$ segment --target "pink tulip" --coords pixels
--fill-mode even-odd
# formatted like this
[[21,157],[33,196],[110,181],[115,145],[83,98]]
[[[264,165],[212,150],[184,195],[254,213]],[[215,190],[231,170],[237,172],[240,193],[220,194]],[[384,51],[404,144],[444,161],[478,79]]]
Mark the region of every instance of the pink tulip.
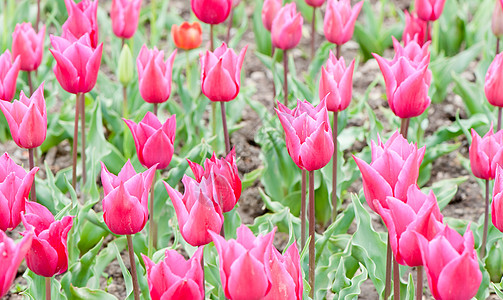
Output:
[[198,19],[203,22],[209,24],[219,24],[225,21],[229,14],[233,4],[233,0],[191,0],[191,4],[192,10]]
[[377,145],[373,140],[371,144],[372,160],[370,165],[361,159],[354,156],[353,157],[362,174],[364,195],[370,208],[374,211],[378,212],[374,204],[376,199],[383,208],[389,209],[386,201],[387,197],[394,197],[403,201],[407,196],[407,191],[410,185],[416,184],[419,173],[419,168],[423,159],[425,151],[425,147],[418,149],[416,145],[408,142],[397,130],[384,145],[378,137]]
[[499,230],[503,232],[503,169],[499,164],[496,171],[496,174],[493,191],[493,195],[491,207],[491,211],[492,221],[495,227]]
[[[412,40],[404,46],[401,45],[396,38],[392,37],[395,54],[393,58],[389,64],[394,66],[403,56],[411,65],[411,66],[417,69],[429,65],[430,59],[430,53],[428,49],[430,42],[428,42],[421,46],[416,40]],[[426,81],[429,86],[431,79],[431,71],[427,70]]]
[[111,9],[110,13],[112,24],[112,28],[115,35],[120,38],[128,39],[132,37],[137,29],[140,11],[142,0],[113,0]]
[[144,167],[149,168],[157,164],[157,169],[163,169],[168,166],[172,158],[174,151],[174,143],[176,131],[176,116],[174,115],[167,119],[163,125],[154,114],[148,111],[143,120],[137,124],[131,120],[123,119],[131,131],[135,144],[138,158],[140,162]]
[[44,84],[42,83],[38,89],[33,94],[30,98],[26,97],[22,90],[20,94],[20,101],[16,100],[12,103],[8,102],[0,101],[0,108],[7,120],[13,140],[20,147],[28,149],[35,148],[41,145],[44,141],[46,137],[47,127],[47,117],[45,101],[43,93],[44,89]]
[[181,234],[187,243],[193,246],[201,246],[211,242],[211,237],[207,230],[220,232],[224,219],[220,205],[216,200],[217,199],[216,190],[212,184],[213,179],[206,180],[204,177],[200,183],[185,175],[182,180],[184,187],[184,195],[169,186],[166,182],[164,182],[166,189],[175,209]]
[[486,74],[485,81],[485,94],[490,104],[499,107],[503,107],[503,75],[501,71],[503,67],[503,53],[499,53],[501,54],[497,54],[493,61],[490,65]]
[[354,58],[347,69],[344,58],[337,59],[331,50],[328,58],[326,69],[322,67],[320,83],[319,84],[319,95],[321,100],[326,97],[327,109],[330,111],[336,112],[344,110],[349,106],[352,96],[352,83],[355,59]]
[[326,0],[305,0],[306,4],[307,4],[312,7],[319,7],[323,5],[325,1]]
[[18,75],[20,68],[20,57],[15,57],[14,61],[8,48],[0,57],[0,100],[11,101],[14,97],[16,90],[16,83]]
[[275,109],[286,135],[286,143],[287,149],[292,159],[298,167],[304,170],[311,171],[317,170],[322,168],[330,161],[334,147],[332,139],[332,131],[329,122],[325,99],[323,99],[317,107],[313,107],[313,105],[307,101],[297,101],[297,107],[291,110],[282,104],[278,102],[278,109]]
[[428,32],[426,33],[427,29],[427,22],[422,20],[417,16],[415,12],[409,13],[408,11],[404,11],[405,15],[405,25],[404,30],[402,35],[402,39],[406,46],[410,41],[414,40],[421,46],[423,46],[425,42],[425,34],[428,36],[427,41],[431,41],[431,27],[428,27]]
[[475,296],[479,288],[482,278],[482,274],[480,270],[476,251],[474,249],[474,239],[473,234],[468,227],[463,237],[456,231],[446,226],[444,230],[437,235],[433,240],[428,241],[423,237],[418,235],[419,243],[431,293],[435,299],[442,300],[467,300]]
[[27,228],[28,232],[33,231],[35,232],[30,250],[26,253],[26,260],[28,268],[36,274],[45,277],[51,277],[66,272],[68,268],[68,260],[67,239],[68,233],[71,229],[73,224],[73,216],[66,216],[61,219],[56,221],[50,211],[42,205],[35,202],[26,201],[26,214],[21,216],[23,220],[23,225]]
[[82,0],[77,4],[72,0],[65,0],[65,4],[68,12],[68,18],[62,26],[63,32],[62,37],[72,42],[78,40],[87,33],[90,39],[90,45],[94,50],[98,45],[98,30],[97,15],[98,1]]
[[278,13],[282,6],[282,0],[265,0],[263,4],[262,11],[262,21],[265,28],[269,31],[271,31],[272,25],[274,19]]
[[91,45],[91,42],[87,33],[79,39],[73,42],[57,36],[50,35],[51,43],[54,48],[50,50],[56,61],[56,65],[53,70],[59,83],[65,91],[75,94],[80,93],[86,93],[92,90],[96,83],[102,55],[103,46],[102,42],[95,50]]
[[300,266],[300,259],[299,252],[296,245],[296,241],[281,255],[280,253],[275,247],[271,245],[269,253],[269,260],[265,259],[266,267],[266,271],[268,272],[271,279],[271,289],[263,300],[289,299],[296,300],[301,300],[303,292],[303,283],[302,272]]
[[279,48],[285,50],[291,49],[297,46],[302,36],[302,31],[303,19],[300,13],[296,11],[296,6],[294,2],[287,4],[279,10],[273,20],[271,30],[271,35],[272,43],[274,47]]
[[25,202],[28,198],[34,177],[39,168],[37,166],[27,173],[22,167],[17,165],[9,156],[6,152],[0,158],[0,230],[14,229],[21,221],[20,213],[25,211]]
[[241,70],[247,48],[246,45],[237,56],[233,49],[226,47],[228,46],[224,43],[213,52],[207,51],[205,55],[200,55],[201,71],[201,78],[202,92],[212,101],[221,101],[225,102],[230,101],[236,98],[239,92],[241,83],[240,82]]
[[214,152],[211,159],[206,159],[204,163],[204,168],[198,164],[187,160],[197,182],[200,183],[203,178],[207,180],[214,180],[213,184],[216,190],[217,200],[221,207],[223,212],[231,211],[235,206],[241,194],[242,187],[237,168],[235,149],[233,148],[225,158],[217,159]]
[[187,260],[175,250],[165,250],[165,259],[156,265],[146,256],[142,254],[143,261],[145,262],[147,277],[151,299],[154,300],[166,299],[177,300],[192,299],[197,300],[204,299],[204,283],[203,278],[204,274],[201,264],[203,253],[203,247],[199,247],[191,258]]
[[495,6],[493,11],[491,27],[492,31],[495,36],[499,37],[503,36],[503,0],[496,0],[495,2]]
[[142,98],[149,103],[161,103],[167,101],[170,96],[171,91],[172,69],[177,50],[176,49],[166,61],[164,61],[164,51],[159,51],[155,46],[153,50],[149,50],[146,45],[143,45],[137,59],[137,64],[139,80],[139,88]]
[[326,39],[330,42],[339,45],[343,45],[352,38],[355,24],[357,18],[363,5],[363,0],[355,4],[351,9],[350,0],[328,0],[324,20],[324,24],[323,28]]
[[446,0],[415,0],[415,4],[414,6],[416,10],[419,17],[420,18],[425,21],[434,21],[438,19],[442,13],[444,6]]
[[386,203],[389,208],[383,208],[378,200],[374,200],[374,206],[379,214],[383,219],[388,229],[391,247],[396,260],[400,264],[410,266],[423,266],[421,254],[417,241],[416,234],[420,234],[429,241],[433,239],[437,234],[444,229],[443,220],[436,198],[431,190],[428,197],[420,191],[417,186],[413,184],[408,189],[406,199],[399,199],[392,197],[387,197]]
[[13,40],[12,43],[12,55],[16,57],[20,56],[20,69],[24,71],[33,71],[37,69],[41,63],[43,54],[45,31],[45,24],[37,35],[35,31],[32,27],[31,23],[23,23],[21,24],[17,24],[12,35]]
[[129,160],[128,160],[117,176],[109,172],[104,164],[102,163],[101,179],[104,192],[103,206],[104,220],[110,230],[114,233],[120,235],[131,235],[141,231],[144,227],[148,219],[148,196],[152,183],[155,172],[155,166],[153,166],[143,173],[136,173]]
[[13,240],[6,235],[4,231],[0,230],[0,253],[3,253],[0,256],[0,297],[2,297],[8,293],[11,285],[17,274],[18,268],[31,246],[34,233],[30,232],[24,236],[22,240],[16,245]]
[[489,130],[482,139],[474,129],[471,130],[472,138],[472,143],[469,149],[470,164],[473,173],[476,177],[487,180],[492,180],[495,176],[496,169],[498,165],[503,165],[503,131],[499,131],[493,135],[493,129],[492,124]]

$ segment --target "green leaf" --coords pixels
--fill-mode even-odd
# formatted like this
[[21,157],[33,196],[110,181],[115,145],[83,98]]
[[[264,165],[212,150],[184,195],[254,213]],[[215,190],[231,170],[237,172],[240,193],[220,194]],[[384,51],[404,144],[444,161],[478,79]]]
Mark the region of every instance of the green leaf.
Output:
[[102,290],[93,290],[86,287],[79,288],[72,285],[70,285],[71,297],[71,299],[82,300],[116,300],[118,299],[114,296]]
[[434,183],[431,187],[423,188],[422,191],[427,194],[428,194],[431,189],[434,193],[436,195],[438,204],[441,211],[449,203],[457,192],[458,186],[467,180],[469,178],[466,176],[461,176],[463,177],[452,178],[441,180]]
[[243,191],[247,188],[253,185],[255,181],[261,177],[264,171],[264,167],[260,167],[248,173],[246,173],[241,181],[242,185],[242,189]]

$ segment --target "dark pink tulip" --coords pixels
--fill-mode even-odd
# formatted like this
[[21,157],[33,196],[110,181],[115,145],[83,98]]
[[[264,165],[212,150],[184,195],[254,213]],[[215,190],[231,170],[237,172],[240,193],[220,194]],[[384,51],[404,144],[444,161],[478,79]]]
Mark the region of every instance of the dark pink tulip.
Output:
[[419,173],[419,168],[423,159],[425,151],[425,147],[418,149],[416,145],[408,142],[397,130],[384,145],[379,138],[377,144],[373,140],[371,144],[372,158],[371,164],[369,164],[359,158],[353,156],[362,174],[364,195],[369,206],[373,211],[378,212],[374,204],[376,199],[383,208],[389,208],[386,201],[387,197],[394,197],[403,201],[407,196],[407,191],[410,185],[416,184]]
[[223,212],[231,211],[235,206],[241,194],[242,187],[237,168],[235,149],[233,148],[225,158],[217,159],[214,152],[211,159],[206,159],[204,163],[204,169],[202,166],[187,159],[188,162],[191,169],[194,174],[196,181],[200,183],[203,178],[207,180],[214,180],[213,184],[216,190],[217,200],[221,207]]
[[307,101],[297,101],[297,107],[291,110],[282,104],[278,102],[278,109],[275,109],[286,135],[286,143],[287,149],[292,159],[298,167],[304,170],[311,171],[317,170],[322,168],[330,161],[334,147],[332,139],[332,131],[329,122],[327,107],[324,98],[317,107],[313,107],[313,105]]
[[152,300],[170,299],[171,300],[182,300],[189,299],[200,300],[204,299],[204,293],[203,278],[204,274],[201,264],[203,253],[203,247],[199,247],[191,258],[187,260],[175,250],[165,250],[165,259],[156,265],[146,256],[142,254],[142,258],[145,263],[148,283],[150,292],[150,296]]
[[322,65],[321,76],[319,86],[319,95],[321,100],[326,97],[327,109],[330,111],[336,112],[344,110],[349,106],[352,96],[352,83],[355,59],[353,59],[349,66],[346,68],[344,57],[336,58],[331,50],[327,61],[326,70]]
[[491,211],[492,221],[495,227],[499,230],[503,232],[503,171],[502,167],[498,165],[496,172],[496,174],[493,191],[493,195],[491,207]]
[[284,299],[301,300],[303,292],[303,284],[302,271],[300,267],[300,258],[298,249],[295,241],[284,253],[282,256],[279,251],[272,245],[269,252],[268,250],[269,260],[265,260],[266,266],[266,270],[269,274],[271,281],[271,289],[263,299],[268,300]]
[[[430,59],[430,53],[428,49],[430,42],[425,43],[421,46],[416,40],[412,40],[404,46],[401,45],[396,38],[392,37],[395,54],[393,58],[389,64],[392,65],[396,64],[399,60],[402,57],[406,58],[414,68],[420,68],[429,65]],[[431,78],[431,72],[429,69],[427,72],[427,83],[430,84]]]
[[24,71],[33,71],[37,69],[41,63],[43,54],[45,31],[45,24],[37,34],[30,23],[23,23],[21,24],[17,24],[12,35],[13,40],[12,45],[12,55],[15,57],[20,57],[20,69]]
[[0,101],[0,107],[8,123],[12,137],[15,143],[20,147],[28,149],[34,148],[40,146],[44,141],[46,137],[47,127],[47,117],[45,101],[43,93],[44,89],[44,84],[42,83],[38,89],[33,94],[30,98],[26,97],[23,91],[21,91],[19,100],[15,100],[13,103]]
[[493,61],[490,65],[486,74],[485,81],[485,94],[490,104],[495,105],[493,106],[503,107],[503,75],[501,71],[503,68],[503,53],[499,53],[501,54],[497,54]]
[[198,19],[203,22],[209,24],[219,24],[225,21],[229,14],[233,4],[233,0],[191,0],[191,4],[192,10]]
[[56,65],[53,70],[59,83],[65,91],[75,94],[80,93],[86,93],[92,90],[96,83],[102,55],[103,46],[102,42],[95,50],[91,45],[89,35],[86,34],[79,39],[73,42],[57,36],[50,35],[51,43],[54,49],[50,50],[56,61]]
[[224,220],[221,207],[215,199],[217,199],[216,190],[212,184],[212,179],[207,180],[203,178],[200,183],[193,179],[185,175],[182,180],[184,187],[184,196],[164,182],[166,189],[175,209],[180,230],[181,233],[186,242],[193,246],[201,246],[211,242],[211,237],[207,230],[220,232]]
[[143,45],[137,59],[137,65],[139,81],[139,88],[142,98],[149,103],[161,103],[166,101],[169,99],[171,91],[172,73],[172,69],[177,50],[175,50],[165,62],[164,59],[164,51],[159,51],[155,46],[153,50],[149,50],[146,45]]
[[474,239],[473,234],[468,227],[463,237],[456,231],[446,226],[444,230],[437,235],[433,240],[428,241],[423,237],[418,235],[419,243],[431,293],[435,299],[442,300],[468,300],[475,296],[479,288],[482,278],[482,274],[479,268],[477,254],[474,248]]
[[363,1],[356,3],[352,9],[351,7],[350,0],[328,0],[324,21],[324,35],[329,42],[339,45],[343,45],[352,38],[355,24],[357,18],[363,5]]
[[143,173],[136,173],[129,160],[128,160],[117,176],[109,172],[102,162],[101,181],[103,186],[104,194],[103,204],[104,220],[108,227],[113,233],[121,235],[131,235],[141,231],[144,227],[148,219],[148,196],[152,183],[155,172],[155,166],[153,166]]
[[409,13],[408,11],[404,11],[405,15],[405,25],[404,30],[402,35],[402,39],[406,46],[410,41],[414,40],[421,46],[423,46],[425,42],[425,33],[428,36],[427,41],[431,41],[431,27],[428,27],[428,32],[426,32],[427,26],[427,22],[421,19],[417,16],[415,12]]
[[22,167],[17,165],[9,156],[6,152],[0,158],[0,230],[5,231],[9,229],[14,229],[21,221],[20,213],[25,211],[25,202],[28,198],[34,177],[39,168],[37,166],[27,173]]
[[140,162],[144,167],[149,168],[157,164],[157,169],[163,169],[168,166],[172,158],[174,151],[174,143],[176,131],[176,116],[174,115],[167,119],[163,125],[154,114],[148,111],[143,120],[137,124],[131,120],[123,119],[131,131],[134,139],[138,158]]
[[312,7],[318,7],[322,6],[325,1],[326,0],[305,0],[306,4],[307,4]]
[[140,11],[142,0],[113,0],[110,13],[112,24],[112,28],[114,33],[117,37],[122,38],[128,39],[132,37],[137,29]]
[[489,130],[482,139],[475,130],[471,128],[472,142],[469,149],[469,153],[471,169],[474,175],[478,178],[488,180],[492,180],[495,176],[496,169],[498,165],[503,165],[503,131],[498,131],[497,133],[493,133],[492,123]]
[[420,18],[425,21],[434,21],[438,19],[442,13],[444,6],[446,0],[415,0],[415,4],[414,6],[416,10],[419,17]]
[[8,48],[0,57],[0,100],[11,101],[14,97],[16,90],[16,83],[18,75],[20,68],[20,58],[16,57],[14,61]]
[[16,245],[13,240],[6,235],[4,231],[0,230],[0,252],[3,255],[0,255],[0,297],[2,297],[9,292],[10,287],[17,274],[18,268],[31,246],[34,233],[30,232],[24,236],[22,240]]
[[62,32],[62,37],[73,42],[79,39],[86,34],[88,34],[90,39],[90,44],[94,50],[98,45],[98,30],[97,15],[98,1],[82,0],[78,4],[73,1],[75,0],[65,0],[65,4],[68,12],[68,18],[62,26],[63,34]]
[[265,28],[269,31],[271,31],[272,25],[274,19],[278,13],[282,6],[282,0],[265,0],[263,4],[262,11],[262,21]]
[[274,18],[272,24],[271,31],[271,35],[272,43],[274,47],[279,48],[285,50],[291,49],[297,46],[302,36],[302,31],[303,19],[300,13],[296,11],[296,7],[295,3],[289,3],[280,9],[277,14]]
[[230,101],[236,98],[239,92],[241,83],[240,82],[242,64],[243,64],[245,54],[248,46],[245,46],[241,51],[238,57],[232,48],[228,48],[224,42],[220,47],[216,48],[214,52],[206,51],[206,54],[200,56],[201,70],[201,78],[202,92],[212,101],[221,101],[225,102]]
[[23,234],[25,234],[31,231],[35,233],[30,250],[26,253],[26,260],[28,268],[36,274],[45,277],[51,277],[66,272],[68,268],[68,260],[67,239],[68,233],[71,229],[73,224],[73,216],[66,216],[61,219],[56,221],[50,211],[42,205],[35,202],[26,201],[26,214],[22,216],[23,224],[28,231]]
[[503,0],[496,0],[495,2],[495,6],[493,11],[491,27],[492,31],[495,36],[499,37],[503,36]]

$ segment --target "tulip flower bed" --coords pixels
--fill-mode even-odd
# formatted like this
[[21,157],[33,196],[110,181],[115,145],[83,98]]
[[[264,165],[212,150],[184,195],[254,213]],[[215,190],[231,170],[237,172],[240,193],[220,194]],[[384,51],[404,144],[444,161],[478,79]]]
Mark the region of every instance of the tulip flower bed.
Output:
[[193,0],[189,1],[93,0],[2,0],[0,8],[0,254],[0,297],[7,299],[241,299],[494,299],[503,298],[503,134],[501,130],[503,99],[503,54],[498,54],[503,28],[503,0],[417,0],[413,1],[287,0]]

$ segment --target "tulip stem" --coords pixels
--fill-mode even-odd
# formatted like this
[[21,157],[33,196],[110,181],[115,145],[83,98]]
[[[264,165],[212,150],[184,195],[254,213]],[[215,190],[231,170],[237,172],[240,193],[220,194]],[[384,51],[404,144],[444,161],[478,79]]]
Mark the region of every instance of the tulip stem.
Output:
[[389,233],[388,234],[387,246],[386,261],[386,272],[384,298],[386,300],[389,298],[391,287],[391,249]]
[[85,153],[86,147],[85,127],[86,122],[85,113],[85,95],[84,93],[80,93],[80,98],[81,98],[80,102],[81,108],[81,149],[82,173],[82,177],[83,183],[81,184],[85,185],[86,181],[86,157]]
[[315,52],[315,35],[316,31],[315,20],[316,16],[315,11],[316,13],[316,7],[313,7],[313,12],[312,16],[311,29],[312,33],[311,40],[311,61],[313,60]]
[[400,273],[399,266],[395,258],[393,258],[393,275],[394,295],[394,300],[400,300]]
[[35,30],[38,34],[38,28],[40,20],[40,12],[41,8],[40,7],[40,2],[42,1],[38,0],[37,1],[37,16],[35,26]]
[[[271,63],[272,81],[273,95],[273,99],[276,97],[276,93],[275,78],[275,71],[274,73],[276,61],[275,58],[275,49],[277,49],[273,46],[272,45],[271,55],[271,59],[272,59]],[[274,103],[276,103],[277,102],[273,100]]]
[[158,114],[158,103],[153,103],[153,112],[156,117]]
[[283,86],[284,90],[284,105],[287,106],[288,106],[288,84],[287,80],[288,68],[288,61],[287,50],[284,50],[283,56],[284,66],[284,82]]
[[221,106],[221,112],[223,128],[224,134],[226,154],[228,154],[230,151],[230,143],[226,117],[225,102],[220,102]]
[[502,107],[498,107],[498,117],[497,130],[498,132],[501,128],[502,118]]
[[51,300],[51,277],[45,277],[45,290],[46,300]]
[[156,10],[156,0],[152,0],[150,1],[151,5],[150,6],[151,10],[150,29],[150,41],[151,45],[153,45],[157,42],[152,40],[155,35],[157,30],[156,23],[156,14],[155,16]]
[[496,55],[499,54],[500,50],[499,49],[499,44],[500,40],[498,37],[496,40]]
[[315,210],[314,179],[314,171],[309,171],[309,233],[310,237],[309,252],[309,284],[311,288],[309,296],[314,299],[315,269]]
[[[29,167],[31,171],[35,166],[34,165],[34,148],[30,148],[29,150],[28,148],[29,156]],[[35,178],[34,178],[32,183],[31,192],[31,201],[36,202],[37,202],[35,186]]]
[[123,85],[123,118],[127,118],[128,114],[128,110],[127,93],[127,86],[125,85]]
[[303,169],[302,170],[302,174],[301,193],[301,252],[303,248],[304,249],[306,237],[306,191],[307,171]]
[[75,111],[74,132],[73,139],[72,160],[72,186],[75,191],[76,188],[76,178],[77,158],[78,136],[79,114],[80,102],[80,98],[79,94],[76,94],[76,104]]
[[121,49],[124,48],[125,42],[125,38],[122,38],[121,41]]
[[33,93],[34,92],[33,87],[32,79],[31,74],[32,72],[31,71],[27,71],[27,78],[29,87],[30,95],[30,97]]
[[187,86],[189,93],[191,90],[191,75],[190,68],[189,51],[187,50],[185,51],[186,63],[186,78]]
[[137,273],[135,261],[135,255],[133,245],[132,236],[130,235],[126,235],[127,237],[128,248],[130,260],[131,270],[132,279],[133,283],[134,297],[135,300],[140,300],[140,293],[137,275]]
[[228,19],[229,17],[229,21],[227,31],[226,40],[226,44],[229,44],[230,38],[230,34],[233,22],[234,8],[231,8],[231,10]]
[[337,44],[336,47],[336,58],[339,59],[341,55],[341,45]]
[[408,128],[410,123],[410,118],[402,118],[401,121],[401,125],[400,132],[405,139],[407,139],[408,132]]
[[148,255],[151,259],[157,244],[156,246],[157,243],[156,239],[158,237],[154,234],[156,225],[154,219],[154,195],[155,185],[157,177],[157,173],[155,171],[151,189],[151,193],[149,205],[150,214],[149,217],[149,232],[148,251]]
[[332,177],[333,175],[332,182],[332,208],[333,206],[332,215],[332,222],[335,222],[337,215],[337,171],[338,163],[337,158],[338,149],[337,145],[338,127],[338,111],[334,111],[333,126],[332,134],[334,146],[333,157],[333,167],[332,171],[333,171]]
[[483,235],[481,247],[480,252],[480,258],[483,259],[485,255],[485,251],[487,238],[488,228],[488,220],[489,200],[489,180],[486,179],[485,183],[486,187],[485,192],[486,192],[485,197],[485,209],[484,222]]
[[216,103],[212,101],[211,101],[212,119],[212,136],[216,137],[215,138],[213,141],[213,148],[216,150],[218,142],[217,144],[216,134],[217,136],[216,129],[216,118],[217,114],[216,109]]
[[213,52],[214,50],[214,25],[212,24],[210,24],[210,51]]
[[417,272],[417,278],[416,283],[417,287],[416,288],[416,300],[418,300],[422,299],[423,291],[423,266],[418,266],[416,270]]
[[203,289],[203,296],[204,294],[203,298],[205,299],[205,277],[204,260],[204,246],[199,246],[202,247],[203,247],[201,258],[201,265],[203,273],[203,278],[202,282],[203,281],[202,285]]

